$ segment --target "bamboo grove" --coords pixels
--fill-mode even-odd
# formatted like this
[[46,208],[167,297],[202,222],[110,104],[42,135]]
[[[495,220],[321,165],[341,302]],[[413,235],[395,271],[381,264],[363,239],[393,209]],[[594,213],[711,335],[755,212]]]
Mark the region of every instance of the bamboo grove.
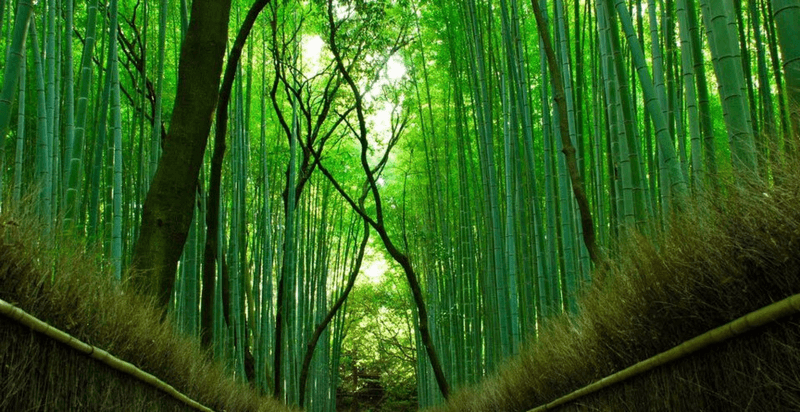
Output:
[[[551,316],[577,311],[576,299],[595,266],[605,264],[610,244],[631,229],[645,234],[665,226],[690,196],[715,196],[719,180],[771,179],[770,167],[797,151],[800,131],[800,2],[796,0],[623,0],[519,2],[515,0],[318,0],[148,1],[0,0],[0,42],[3,46],[0,109],[0,208],[31,204],[48,225],[43,240],[75,235],[106,257],[118,279],[153,295],[186,334],[196,337],[238,377],[283,400],[313,410],[335,410],[343,340],[347,337],[347,297],[360,273],[367,246],[377,249],[391,264],[386,276],[405,278],[413,310],[419,406],[435,405],[453,389],[478,380],[536,336]],[[190,24],[215,17],[223,36],[227,20],[224,66],[210,75],[218,82],[182,91],[185,73],[206,73],[203,61],[192,67],[189,46],[202,31]],[[149,210],[155,191],[183,192],[190,212],[174,217],[187,225],[184,235],[156,240]],[[204,102],[212,128],[180,147],[179,112],[194,110],[193,102]],[[175,259],[159,255],[161,278],[140,281],[138,274],[160,252],[149,249],[175,249]],[[196,173],[173,159],[169,150],[198,152]]]

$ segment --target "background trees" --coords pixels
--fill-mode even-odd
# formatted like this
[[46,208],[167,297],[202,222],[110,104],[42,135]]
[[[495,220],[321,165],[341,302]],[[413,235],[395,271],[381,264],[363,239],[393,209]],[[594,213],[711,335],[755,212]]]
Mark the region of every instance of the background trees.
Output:
[[[43,219],[54,225],[63,218],[63,229],[46,236],[82,236],[118,267],[120,281],[136,283],[122,269],[134,266],[143,271],[142,289],[155,296],[187,334],[200,335],[215,355],[228,361],[232,373],[285,400],[316,410],[333,410],[343,354],[355,350],[347,338],[355,315],[372,325],[381,315],[351,314],[343,297],[362,268],[375,261],[396,260],[375,288],[378,297],[392,285],[405,292],[411,313],[389,310],[393,317],[406,316],[416,334],[400,346],[414,351],[417,396],[422,406],[437,402],[446,390],[480,379],[527,340],[534,340],[552,315],[579,310],[574,301],[606,247],[630,229],[646,233],[665,224],[687,196],[713,196],[718,179],[771,176],[770,166],[797,148],[798,118],[797,0],[737,2],[647,1],[447,1],[397,0],[161,2],[156,6],[143,1],[0,1],[3,82],[0,97],[0,206],[8,207],[30,192]],[[360,261],[365,221],[377,235],[365,246],[374,251]],[[226,102],[217,102],[223,63],[229,67]],[[254,25],[234,43],[233,36],[247,21]],[[214,128],[215,153],[205,148]],[[397,287],[401,269],[410,288]],[[390,362],[410,362],[407,351]]]

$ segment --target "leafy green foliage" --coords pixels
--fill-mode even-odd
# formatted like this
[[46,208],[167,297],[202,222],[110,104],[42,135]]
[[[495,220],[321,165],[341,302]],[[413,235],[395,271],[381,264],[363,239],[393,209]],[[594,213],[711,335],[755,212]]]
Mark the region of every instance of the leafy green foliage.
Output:
[[[307,392],[309,410],[333,411],[337,375],[346,394],[359,392],[351,370],[361,368],[382,391],[384,408],[406,402],[429,406],[442,401],[440,380],[457,387],[475,382],[519,349],[523,337],[540,338],[554,317],[566,310],[577,310],[576,297],[594,280],[564,158],[559,120],[565,120],[600,248],[608,251],[633,224],[648,236],[671,224],[670,187],[678,179],[693,183],[690,195],[715,199],[718,180],[733,179],[739,167],[731,155],[751,157],[745,135],[727,139],[731,119],[738,134],[749,114],[760,152],[759,176],[775,182],[774,168],[794,146],[797,118],[797,48],[789,40],[798,1],[755,0],[736,13],[717,6],[705,12],[691,2],[609,2],[543,2],[545,31],[552,34],[556,68],[546,67],[531,3],[514,0],[319,0],[292,2],[272,0],[258,19],[242,53],[228,107],[229,126],[222,136],[220,200],[209,206],[211,151],[206,150],[194,192],[192,236],[184,247],[170,308],[197,335],[199,291],[206,290],[214,332],[213,346],[234,375],[253,380],[264,393],[282,387],[291,403],[298,399],[298,373],[310,335],[342,291],[355,260],[360,213],[377,219],[380,195],[383,230],[420,282],[413,307],[396,265],[379,284],[361,282],[343,311],[336,314],[314,352]],[[32,10],[43,49],[36,53],[29,26],[27,44],[22,48],[23,25],[15,28],[18,6],[33,2],[0,1],[0,58],[4,88],[0,93],[0,179],[3,210],[11,194],[49,191],[48,201],[31,206],[53,218],[65,216],[70,236],[84,237],[126,267],[142,230],[142,208],[161,148],[175,136],[170,120],[176,105],[181,48],[194,1],[168,1],[165,21],[157,4],[142,0],[119,0],[117,14],[104,2],[74,2],[71,44],[64,1],[38,1]],[[202,263],[208,217],[219,221],[216,265]],[[253,0],[233,0],[228,30],[230,44]],[[564,77],[566,108],[556,108],[551,69]],[[27,75],[24,104],[15,85],[22,72]],[[346,202],[321,170],[323,166],[352,202]],[[697,24],[709,12],[720,19],[714,26]],[[762,124],[775,124],[768,140],[758,136]],[[165,38],[163,68],[159,67],[160,30]],[[744,74],[759,71],[757,92]],[[444,368],[439,377],[430,365],[437,356]],[[643,76],[641,82],[622,73],[633,68]],[[74,77],[67,74],[69,50],[73,56]],[[417,309],[428,305],[430,315],[420,320]],[[108,29],[115,14],[119,29],[114,35]],[[727,55],[742,55],[741,61],[721,62]],[[376,186],[370,187],[364,168],[371,170]],[[211,278],[194,282],[204,268]],[[74,143],[69,117],[76,114]],[[685,88],[696,87],[696,103]],[[343,67],[334,60],[334,44]],[[218,217],[208,214],[219,203]],[[277,291],[283,278],[288,290]],[[119,62],[108,59],[116,49]]]
[[[372,403],[366,403],[377,411],[408,411],[416,399],[416,376],[415,372],[416,354],[412,321],[413,307],[408,290],[404,283],[389,271],[382,275],[378,282],[362,278],[352,292],[348,302],[342,358],[339,368],[340,380],[339,392],[342,402],[349,401],[355,403],[368,389],[373,381],[377,382],[383,391],[381,396]],[[358,410],[366,410],[366,406],[363,402]],[[355,407],[351,402],[350,407]]]

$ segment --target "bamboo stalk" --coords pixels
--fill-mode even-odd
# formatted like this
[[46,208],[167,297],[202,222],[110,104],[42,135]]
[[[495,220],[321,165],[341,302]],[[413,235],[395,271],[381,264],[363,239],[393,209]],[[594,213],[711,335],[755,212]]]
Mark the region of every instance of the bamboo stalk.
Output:
[[132,364],[115,357],[106,351],[83,342],[58,329],[53,327],[29,314],[23,310],[5,301],[0,298],[0,312],[10,319],[30,328],[91,357],[119,371],[127,374],[168,394],[191,407],[204,412],[213,412],[213,410],[191,399],[178,391],[173,387],[154,376],[137,368]]
[[766,324],[794,314],[800,313],[800,294],[796,294],[745,315],[735,320],[682,343],[668,350],[606,377],[544,405],[529,410],[526,412],[537,412],[550,410],[610,386],[624,381],[673,361],[686,357],[709,346],[729,340]]

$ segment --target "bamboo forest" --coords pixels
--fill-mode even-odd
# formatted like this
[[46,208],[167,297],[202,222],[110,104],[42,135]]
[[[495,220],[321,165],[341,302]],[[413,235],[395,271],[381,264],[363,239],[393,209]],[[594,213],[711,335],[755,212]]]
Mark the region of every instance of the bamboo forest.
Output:
[[[771,190],[796,173],[800,136],[800,0],[84,0],[0,0],[0,211],[24,209],[41,223],[36,242],[44,247],[76,244],[113,283],[148,298],[161,318],[223,365],[226,373],[262,395],[307,411],[406,411],[439,407],[488,377],[509,374],[505,362],[538,343],[583,312],[601,310],[581,298],[619,272],[611,268],[633,239],[656,239],[704,205],[711,210],[746,187],[758,187],[758,199],[781,198]],[[526,410],[538,405],[508,401],[517,406],[449,410]],[[653,240],[652,255],[672,255],[666,241]]]

